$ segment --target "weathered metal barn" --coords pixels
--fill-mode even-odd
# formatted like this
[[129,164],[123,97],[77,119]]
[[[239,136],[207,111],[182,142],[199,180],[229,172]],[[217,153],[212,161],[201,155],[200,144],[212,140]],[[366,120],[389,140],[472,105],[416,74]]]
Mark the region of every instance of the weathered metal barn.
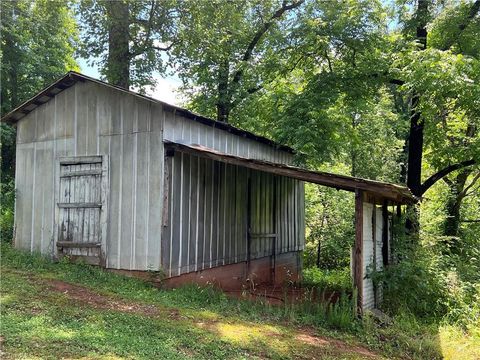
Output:
[[370,280],[364,277],[369,263],[379,267],[388,262],[389,224],[387,206],[414,201],[408,189],[390,184],[306,170],[292,166],[293,150],[229,125],[199,116],[188,111],[105,83],[74,72],[70,72],[62,78],[5,116],[2,121],[17,125],[16,176],[15,247],[59,257],[66,254],[111,269],[131,271],[161,271],[172,284],[187,281],[213,281],[227,287],[237,287],[247,279],[280,282],[288,278],[296,280],[301,268],[301,252],[304,246],[304,181],[356,192],[356,238],[353,259],[354,284],[359,290],[359,306],[373,307],[378,298]]

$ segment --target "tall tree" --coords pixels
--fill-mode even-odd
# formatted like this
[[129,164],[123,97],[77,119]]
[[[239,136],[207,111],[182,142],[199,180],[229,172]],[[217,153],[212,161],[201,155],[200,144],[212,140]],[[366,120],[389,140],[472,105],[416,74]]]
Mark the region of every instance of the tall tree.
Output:
[[305,0],[261,0],[243,0],[241,1],[196,1],[186,2],[181,14],[178,45],[174,51],[177,72],[184,84],[184,88],[192,97],[191,106],[204,114],[216,117],[218,121],[228,122],[234,109],[244,100],[261,89],[265,83],[271,80],[281,64],[282,53],[288,48],[288,28],[294,18],[293,12],[301,7]]
[[[1,113],[5,114],[68,71],[78,69],[74,56],[78,35],[76,24],[69,2],[57,2],[45,0],[17,0],[0,2],[0,10],[2,15],[1,28]],[[5,124],[1,124],[2,182],[14,176],[15,133],[14,129]]]
[[67,2],[54,2],[46,0],[17,0],[13,1],[2,1],[0,5],[2,14],[1,31],[2,38],[1,45],[1,66],[2,88],[1,107],[2,113],[9,111],[37,91],[62,75],[68,70],[77,68],[74,56],[78,34],[75,20]]
[[178,15],[174,0],[120,0],[116,1],[100,0],[81,0],[77,8],[78,16],[81,20],[82,38],[83,43],[82,54],[92,64],[100,66],[100,71],[109,83],[126,88],[133,86],[142,89],[146,86],[154,84],[153,73],[157,72],[164,73],[166,66],[163,54],[172,48],[175,40],[175,21]]

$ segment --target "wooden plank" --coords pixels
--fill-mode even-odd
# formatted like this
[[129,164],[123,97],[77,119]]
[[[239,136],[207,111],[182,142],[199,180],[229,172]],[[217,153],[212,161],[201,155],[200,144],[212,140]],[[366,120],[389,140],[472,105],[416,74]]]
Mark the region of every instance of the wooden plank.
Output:
[[57,241],[56,247],[75,248],[97,248],[101,247],[101,243],[89,242],[81,242],[63,241]]
[[[247,159],[232,155],[218,152],[210,149],[196,147],[184,144],[173,143],[166,141],[167,145],[188,153],[197,154],[200,156],[213,160],[220,161],[230,164],[243,166],[254,169],[318,184],[348,191],[362,190],[381,197],[404,203],[415,202],[416,200],[407,188],[397,185],[370,180],[322,172],[308,170],[271,162],[252,159]],[[250,157],[255,157],[256,152],[253,149],[254,155],[250,154]]]
[[79,208],[101,208],[103,204],[99,203],[88,203],[80,202],[78,203],[59,203],[57,204],[59,208],[67,208],[69,209],[74,208],[78,209]]
[[353,270],[353,275],[354,287],[357,292],[357,311],[362,315],[363,303],[363,193],[360,189],[355,192],[355,238],[354,247]]
[[60,157],[58,162],[62,165],[68,165],[85,164],[98,163],[102,163],[102,156],[68,156],[64,157]]
[[102,175],[102,170],[100,169],[90,169],[86,170],[82,170],[70,172],[65,172],[60,176],[61,178],[77,176],[81,176],[98,175]]

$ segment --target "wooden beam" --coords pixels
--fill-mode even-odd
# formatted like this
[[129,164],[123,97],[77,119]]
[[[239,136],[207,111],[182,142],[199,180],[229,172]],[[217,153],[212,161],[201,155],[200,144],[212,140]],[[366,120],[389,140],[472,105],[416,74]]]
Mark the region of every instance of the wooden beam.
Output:
[[68,248],[95,248],[102,247],[100,243],[85,242],[83,243],[79,242],[65,241],[58,241],[56,244],[57,247]]
[[166,141],[167,148],[171,148],[180,151],[212,160],[249,168],[278,175],[318,184],[339,189],[353,192],[357,190],[361,190],[378,198],[385,198],[402,203],[414,203],[415,199],[408,189],[394,184],[385,183],[377,181],[352,177],[324,172],[314,171],[304,169],[288,165],[253,159],[249,159],[229,154],[222,153],[202,146],[174,143]]
[[58,203],[58,207],[61,208],[101,208],[103,204],[99,203]]
[[100,169],[96,170],[85,170],[71,171],[63,173],[60,177],[62,178],[79,176],[98,175],[102,175],[102,170]]
[[58,162],[62,165],[68,165],[83,164],[88,163],[86,164],[97,163],[102,163],[102,156],[76,156],[72,157],[60,157]]
[[355,190],[355,238],[353,260],[353,275],[354,287],[357,292],[357,311],[361,316],[363,309],[363,191],[359,190]]

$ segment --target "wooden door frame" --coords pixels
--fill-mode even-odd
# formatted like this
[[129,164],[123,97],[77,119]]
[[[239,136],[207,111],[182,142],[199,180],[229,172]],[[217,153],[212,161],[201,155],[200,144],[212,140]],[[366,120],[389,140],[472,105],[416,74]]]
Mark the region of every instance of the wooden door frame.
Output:
[[110,182],[109,175],[109,155],[93,155],[91,156],[60,156],[55,159],[54,186],[54,196],[55,218],[53,233],[53,257],[58,259],[59,255],[57,248],[57,244],[59,233],[59,223],[60,209],[58,205],[59,200],[61,165],[72,164],[84,164],[101,162],[102,166],[101,195],[100,226],[100,232],[99,232],[101,247],[100,265],[106,268],[106,261],[108,254],[107,244],[108,228],[108,224],[109,186]]

